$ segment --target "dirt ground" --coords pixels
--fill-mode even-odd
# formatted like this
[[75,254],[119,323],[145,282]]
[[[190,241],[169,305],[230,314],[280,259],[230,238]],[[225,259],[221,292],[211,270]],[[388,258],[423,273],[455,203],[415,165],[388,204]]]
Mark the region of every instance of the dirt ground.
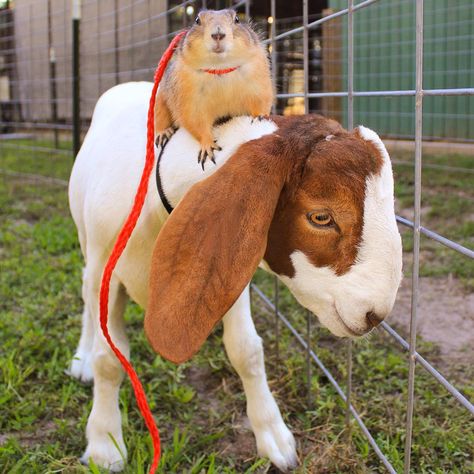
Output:
[[[417,317],[418,334],[426,341],[433,342],[439,347],[440,355],[445,361],[448,366],[474,362],[474,293],[467,293],[460,282],[453,278],[444,278],[424,277],[420,280],[419,293],[419,303]],[[411,277],[405,277],[399,291],[394,309],[388,319],[389,324],[397,324],[407,331],[409,330],[411,298]]]

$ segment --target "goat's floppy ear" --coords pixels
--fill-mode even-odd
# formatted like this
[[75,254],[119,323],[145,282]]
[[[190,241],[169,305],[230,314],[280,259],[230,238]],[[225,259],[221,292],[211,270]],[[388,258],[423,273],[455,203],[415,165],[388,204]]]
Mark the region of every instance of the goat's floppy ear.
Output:
[[237,151],[221,168],[208,178],[194,185],[182,199],[161,230],[156,241],[150,268],[149,297],[144,324],[147,337],[154,350],[165,358],[177,363],[184,362],[197,352],[214,327],[231,307],[249,282],[264,254],[266,248],[268,231],[288,170],[288,160],[275,151],[281,150],[277,142],[281,139],[276,135],[269,135],[242,145]]

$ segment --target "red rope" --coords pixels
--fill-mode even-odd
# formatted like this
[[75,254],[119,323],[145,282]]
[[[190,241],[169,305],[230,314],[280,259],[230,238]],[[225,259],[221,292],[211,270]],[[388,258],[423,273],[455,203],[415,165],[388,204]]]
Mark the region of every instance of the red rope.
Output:
[[160,435],[149,407],[144,389],[132,365],[121,352],[111,339],[107,326],[109,290],[112,273],[135,227],[143,206],[147,193],[149,180],[154,164],[155,157],[154,144],[154,114],[155,100],[158,87],[166,67],[179,41],[187,33],[183,31],[174,38],[160,60],[154,76],[154,84],[149,104],[147,123],[147,136],[146,159],[141,178],[135,197],[132,209],[118,236],[103,272],[100,294],[100,325],[105,338],[131,380],[138,406],[152,438],[154,452],[149,474],[155,474],[160,458]]

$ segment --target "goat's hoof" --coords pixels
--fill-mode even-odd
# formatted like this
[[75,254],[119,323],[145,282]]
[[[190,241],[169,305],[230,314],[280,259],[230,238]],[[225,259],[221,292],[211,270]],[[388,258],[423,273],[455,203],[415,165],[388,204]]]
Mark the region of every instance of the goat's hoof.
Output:
[[124,468],[126,460],[126,449],[124,446],[121,448],[122,452],[121,454],[111,440],[107,439],[106,441],[100,442],[89,443],[84,455],[80,458],[80,462],[85,465],[89,465],[91,458],[96,466],[107,469],[111,472],[121,472]]
[[269,428],[263,430],[257,435],[257,449],[260,456],[269,458],[272,463],[281,471],[287,473],[294,469],[298,466],[299,462],[296,450],[296,443],[292,434],[283,422],[274,425],[270,425]]
[[70,365],[69,369],[67,369],[65,373],[75,378],[84,383],[91,383],[93,380],[93,375],[91,358],[90,354],[84,354],[76,353]]
[[177,130],[178,128],[174,126],[172,126],[162,131],[157,133],[155,141],[155,145],[158,147],[164,147],[174,134]]

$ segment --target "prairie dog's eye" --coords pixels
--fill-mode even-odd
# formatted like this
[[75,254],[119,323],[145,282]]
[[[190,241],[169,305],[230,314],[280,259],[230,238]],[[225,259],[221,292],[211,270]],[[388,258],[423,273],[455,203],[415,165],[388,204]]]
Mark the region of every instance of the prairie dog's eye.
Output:
[[195,20],[195,24],[200,25],[201,23],[200,17],[198,15]]
[[331,227],[334,223],[334,222],[331,216],[328,212],[322,211],[314,211],[307,214],[307,217],[310,223],[315,226],[320,227]]
[[234,19],[234,23],[236,24],[240,23],[240,20],[237,14]]

